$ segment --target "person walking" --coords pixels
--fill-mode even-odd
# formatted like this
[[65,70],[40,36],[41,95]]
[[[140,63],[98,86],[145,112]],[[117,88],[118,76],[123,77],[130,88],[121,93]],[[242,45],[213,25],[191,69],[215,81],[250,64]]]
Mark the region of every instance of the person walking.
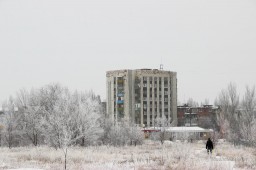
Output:
[[209,137],[208,140],[206,144],[207,153],[209,154],[210,151],[212,154],[213,147],[213,143]]

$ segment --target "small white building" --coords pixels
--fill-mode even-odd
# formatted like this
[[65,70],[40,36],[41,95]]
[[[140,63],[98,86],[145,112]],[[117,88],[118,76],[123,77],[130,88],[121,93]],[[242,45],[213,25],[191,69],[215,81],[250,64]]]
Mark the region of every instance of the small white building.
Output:
[[170,134],[170,138],[176,140],[196,140],[207,139],[207,138],[212,136],[213,132],[213,130],[211,129],[206,129],[199,127],[187,127],[183,126],[185,127],[151,127],[143,129],[143,131],[147,133],[156,132],[165,131]]

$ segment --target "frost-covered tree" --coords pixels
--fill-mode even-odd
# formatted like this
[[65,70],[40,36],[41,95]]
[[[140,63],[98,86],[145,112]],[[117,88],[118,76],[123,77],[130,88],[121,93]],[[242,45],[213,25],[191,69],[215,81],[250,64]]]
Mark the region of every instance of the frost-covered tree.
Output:
[[218,122],[220,129],[220,135],[227,138],[235,144],[239,144],[243,143],[247,145],[253,145],[255,140],[254,136],[255,130],[256,103],[256,99],[255,86],[250,89],[247,85],[242,101],[240,102],[238,93],[235,85],[231,83],[227,89],[221,91],[220,95],[216,101],[216,105],[220,106],[221,112],[217,114]]
[[81,143],[81,145],[88,145],[92,144],[97,141],[103,131],[100,125],[100,102],[97,96],[96,96],[91,92],[78,94],[76,91],[74,94],[70,93],[68,89],[63,88],[58,90],[59,96],[56,97],[54,102],[49,101],[48,103],[54,103],[54,105],[46,108],[51,108],[45,111],[44,122],[43,126],[46,128],[44,133],[47,140],[52,145],[56,147],[61,147],[61,139],[60,137],[63,129],[61,127],[67,124],[72,128],[73,138],[76,139],[76,143]]
[[20,116],[18,112],[17,108],[15,105],[14,101],[10,96],[10,99],[4,104],[3,105],[4,111],[4,115],[2,116],[1,123],[3,127],[3,129],[2,131],[4,140],[7,144],[9,148],[11,148],[18,143],[19,143],[20,135]]
[[241,127],[241,133],[244,140],[248,142],[247,143],[251,145],[254,142],[255,138],[253,137],[255,132],[254,125],[255,127],[256,120],[255,122],[256,116],[256,99],[255,86],[254,86],[251,88],[250,89],[247,85],[246,90],[241,104],[241,108],[240,110],[241,120],[240,120],[242,124]]
[[123,123],[118,123],[112,126],[109,134],[110,144],[116,146],[123,146],[129,143],[130,142],[129,133],[129,128],[125,122],[121,122]]
[[139,127],[132,123],[126,122],[128,121],[122,120],[121,122],[115,123],[110,118],[109,120],[108,118],[103,121],[102,126],[104,128],[104,132],[101,138],[102,143],[104,144],[108,144],[116,146],[121,146],[129,144],[132,145],[134,144],[135,146],[139,144],[142,144],[144,139],[144,134],[140,127]]
[[142,144],[144,140],[144,134],[140,127],[136,126],[135,124],[131,124],[129,127],[129,136],[131,144],[132,145],[133,143],[136,147],[137,144]]
[[33,90],[32,89],[30,93],[25,90],[26,89],[21,89],[17,95],[16,102],[16,104],[19,109],[19,113],[21,117],[20,122],[21,128],[22,126],[23,136],[23,140],[27,139],[32,142],[33,145],[36,146],[40,143],[41,135],[41,129],[42,129],[41,125],[41,121],[43,112],[42,108],[39,103],[39,95],[37,91]]
[[111,138],[110,139],[110,134],[112,127],[114,124],[113,120],[109,118],[107,118],[104,116],[102,116],[101,119],[101,126],[104,131],[100,139],[102,143],[102,144],[106,145],[104,144],[110,144]]
[[154,137],[156,140],[160,140],[160,141],[163,145],[164,141],[165,140],[170,138],[170,134],[167,132],[167,128],[170,127],[170,120],[168,120],[164,115],[161,117],[156,117],[155,119],[155,123],[154,123],[157,128],[159,128],[160,131],[155,133],[154,136]]
[[221,111],[218,116],[219,119],[220,131],[224,133],[223,135],[224,135],[229,138],[229,140],[235,143],[239,141],[241,136],[240,131],[241,126],[240,121],[240,116],[241,116],[238,111],[239,107],[239,96],[237,90],[236,85],[232,83],[230,83],[227,89],[221,91],[221,92],[218,98],[215,103],[221,108]]
[[[91,92],[78,94],[80,93],[76,92],[74,94],[70,93],[68,89],[64,88],[61,88],[57,90],[59,95],[54,98],[54,102],[50,101],[41,103],[50,103],[49,107],[46,107],[44,117],[42,120],[43,132],[47,144],[49,144],[57,149],[58,148],[62,149],[65,157],[65,169],[67,157],[68,147],[75,145],[79,143],[84,146],[93,144],[98,141],[103,131],[100,124],[100,99]],[[45,99],[52,99],[46,96]]]
[[[100,97],[95,95],[92,91],[80,93],[81,92],[72,92],[67,88],[64,87],[59,84],[50,84],[38,89],[32,89],[29,93],[27,90],[23,89],[18,92],[16,98],[6,105],[4,107],[8,108],[0,123],[3,126],[2,131],[3,135],[11,148],[13,145],[14,137],[20,136],[19,140],[15,140],[20,143],[29,144],[29,141],[36,146],[40,143],[55,147],[56,148],[63,148],[74,145],[84,145],[82,146],[91,145],[97,143],[102,135],[103,131],[101,124],[102,116],[102,109]],[[18,106],[18,112],[14,112],[12,106]]]
[[68,108],[68,103],[64,102],[63,105],[55,106],[54,110],[50,114],[48,111],[47,118],[43,120],[43,127],[46,129],[44,130],[46,142],[57,149],[58,148],[62,149],[64,154],[65,166],[65,170],[66,168],[67,157],[68,147],[69,147],[74,144],[79,137],[75,137],[75,133],[80,129],[75,129],[74,124],[74,120],[72,117],[71,113]]
[[251,143],[249,143],[250,145],[255,147],[256,145],[256,132],[255,134],[256,130],[256,119],[254,118],[250,127],[251,128],[250,132],[251,130],[251,134],[249,142]]
[[101,106],[101,102],[99,96],[97,96],[92,92],[91,91],[87,93],[75,94],[74,96],[77,101],[78,104],[76,110],[76,123],[80,130],[78,134],[78,136],[82,136],[82,141],[81,145],[83,146],[92,144],[96,144],[103,133],[103,130],[101,126],[101,117],[103,116],[101,112],[102,111]]
[[39,89],[39,104],[44,110],[48,112],[52,112],[54,109],[54,108],[62,98],[65,93],[63,92],[65,91],[69,91],[68,89],[63,87],[59,84],[48,84],[50,85],[43,86],[43,87]]
[[42,142],[38,141],[41,139],[41,134],[42,128],[41,119],[42,119],[41,115],[42,111],[40,106],[29,106],[29,107],[25,109],[23,113],[22,112],[21,123],[22,129],[24,132],[25,137],[26,137],[31,141],[34,146],[36,146],[40,143]]

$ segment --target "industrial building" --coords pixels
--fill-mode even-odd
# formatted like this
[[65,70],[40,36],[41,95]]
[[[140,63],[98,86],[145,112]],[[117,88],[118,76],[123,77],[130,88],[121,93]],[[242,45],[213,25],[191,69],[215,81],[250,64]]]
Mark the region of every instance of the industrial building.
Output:
[[150,127],[155,126],[156,120],[164,118],[168,122],[170,126],[177,126],[177,73],[169,71],[154,69],[140,69],[132,70],[126,69],[128,70],[121,70],[107,71],[106,75],[107,95],[107,115],[112,118],[115,122],[126,121],[132,122],[141,126],[142,127]]

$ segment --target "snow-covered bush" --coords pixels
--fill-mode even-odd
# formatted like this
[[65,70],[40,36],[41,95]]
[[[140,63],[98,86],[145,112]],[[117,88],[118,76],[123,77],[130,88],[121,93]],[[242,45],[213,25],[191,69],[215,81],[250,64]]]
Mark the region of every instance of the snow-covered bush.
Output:
[[[137,126],[132,123],[129,124],[128,122],[122,122],[120,123],[112,124],[112,126],[109,126],[109,130],[107,129],[105,129],[105,131],[107,130],[108,132],[108,136],[105,138],[108,139],[108,143],[104,143],[107,144],[113,145],[115,146],[134,145],[142,144],[144,140],[144,134],[140,127]],[[105,141],[107,141],[106,139]]]
[[128,127],[123,123],[119,123],[121,124],[114,125],[111,127],[109,135],[110,140],[110,144],[116,146],[122,146],[127,145],[130,141],[129,136],[129,132]]
[[142,144],[144,140],[144,132],[142,132],[141,128],[133,124],[132,123],[129,127],[129,133],[128,131],[129,135],[129,136],[131,144],[132,145],[133,143],[136,147],[137,144]]

